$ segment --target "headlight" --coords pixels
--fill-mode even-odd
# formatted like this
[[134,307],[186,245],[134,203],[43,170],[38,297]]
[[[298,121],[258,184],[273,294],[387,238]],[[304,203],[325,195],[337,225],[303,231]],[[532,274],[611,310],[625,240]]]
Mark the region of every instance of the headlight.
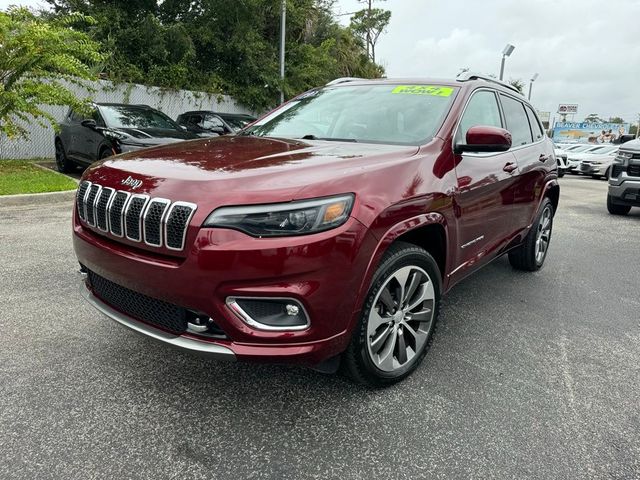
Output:
[[633,154],[629,152],[618,152],[618,153],[614,160],[614,163],[625,165],[627,164],[629,159],[633,158]]
[[117,131],[118,130],[105,129],[103,132],[105,136],[109,138],[118,140],[123,141],[131,138],[130,136],[124,133]]
[[202,227],[213,227],[235,229],[257,237],[267,237],[301,235],[319,232],[335,228],[345,223],[349,217],[354,201],[354,194],[346,194],[339,196],[310,200],[276,204],[230,207],[220,208],[211,213],[205,221]]

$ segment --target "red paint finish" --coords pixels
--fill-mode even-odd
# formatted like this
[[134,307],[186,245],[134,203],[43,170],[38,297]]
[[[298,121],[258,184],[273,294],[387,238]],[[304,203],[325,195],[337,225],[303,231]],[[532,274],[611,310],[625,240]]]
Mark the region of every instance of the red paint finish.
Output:
[[[552,144],[547,138],[523,148],[513,148],[504,152],[476,154],[454,152],[453,136],[465,104],[477,87],[506,91],[501,86],[481,81],[447,83],[457,89],[452,106],[434,139],[420,147],[234,136],[214,138],[178,143],[111,158],[93,165],[83,174],[83,179],[125,191],[121,181],[129,176],[144,182],[135,192],[198,205],[188,229],[184,251],[178,252],[119,239],[82,223],[75,213],[73,220],[73,244],[80,263],[123,287],[212,316],[230,339],[214,341],[232,349],[239,358],[247,360],[315,364],[341,353],[348,344],[373,275],[388,245],[403,235],[433,225],[443,236],[447,255],[442,260],[444,290],[448,290],[463,277],[515,246],[526,232],[543,196],[557,186]],[[234,230],[200,227],[216,207],[285,202],[346,193],[356,194],[351,217],[344,225],[329,231],[299,237],[255,238]],[[301,331],[277,332],[253,329],[238,318],[225,305],[226,296],[290,296],[300,301],[311,317],[311,327]],[[487,131],[494,142],[505,136],[504,132]],[[545,163],[539,160],[542,154],[550,157]],[[503,168],[510,164],[516,167],[509,172]]]

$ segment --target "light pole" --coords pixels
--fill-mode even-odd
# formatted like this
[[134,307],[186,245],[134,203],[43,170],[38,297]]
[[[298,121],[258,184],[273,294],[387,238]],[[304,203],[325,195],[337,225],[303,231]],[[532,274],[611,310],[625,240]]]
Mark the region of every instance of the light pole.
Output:
[[280,52],[280,77],[281,81],[280,94],[280,104],[284,103],[284,90],[285,68],[285,50],[286,28],[286,0],[282,0],[281,7],[281,19]]
[[506,57],[510,56],[513,51],[516,47],[510,44],[507,44],[503,50],[502,53],[502,58],[501,63],[500,74],[499,78],[502,82],[503,79],[505,62]]
[[531,100],[532,89],[533,83],[538,78],[539,74],[537,73],[535,73],[530,80],[529,90],[528,95],[528,100]]

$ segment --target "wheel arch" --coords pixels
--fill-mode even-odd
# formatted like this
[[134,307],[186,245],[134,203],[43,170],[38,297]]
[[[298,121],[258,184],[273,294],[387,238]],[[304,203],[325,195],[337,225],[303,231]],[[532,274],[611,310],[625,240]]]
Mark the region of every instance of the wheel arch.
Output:
[[545,185],[545,189],[543,197],[541,199],[541,203],[545,197],[551,200],[554,210],[554,215],[557,210],[559,205],[560,189],[559,185],[556,180],[552,180]]

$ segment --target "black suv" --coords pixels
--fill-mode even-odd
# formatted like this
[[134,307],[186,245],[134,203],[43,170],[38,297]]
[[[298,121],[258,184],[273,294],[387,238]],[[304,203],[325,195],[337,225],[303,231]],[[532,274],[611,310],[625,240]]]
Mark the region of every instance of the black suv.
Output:
[[186,128],[191,132],[201,136],[211,136],[235,133],[256,120],[252,115],[242,114],[220,113],[210,111],[189,111],[178,116],[177,123]]
[[76,166],[86,166],[97,160],[113,155],[183,140],[199,138],[199,137],[180,126],[165,114],[147,105],[134,105],[103,103],[94,104],[94,109],[90,119],[70,110],[60,125],[60,129],[55,138],[56,162],[60,172],[69,172]]

